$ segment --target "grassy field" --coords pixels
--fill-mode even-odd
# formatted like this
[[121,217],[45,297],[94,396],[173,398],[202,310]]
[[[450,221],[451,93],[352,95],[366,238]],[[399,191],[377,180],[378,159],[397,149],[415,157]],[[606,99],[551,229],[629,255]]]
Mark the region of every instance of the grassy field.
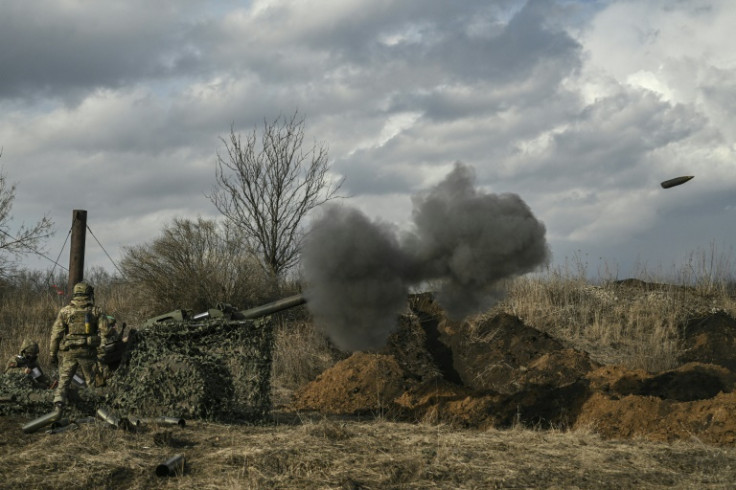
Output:
[[[190,420],[185,428],[142,426],[132,433],[88,423],[60,434],[24,434],[20,429],[28,418],[0,417],[0,488],[556,488],[732,488],[736,477],[736,448],[703,444],[698,438],[667,444],[635,440],[605,440],[589,430],[559,431],[553,429],[467,430],[440,424],[410,424],[379,417],[363,420],[276,411],[273,424],[261,426],[232,426]],[[648,276],[636,281],[590,280],[580,267],[516,279],[507,285],[508,296],[491,310],[466,320],[470,325],[500,311],[518,316],[523,322],[590,354],[595,361],[651,371],[674,368],[679,351],[682,326],[691,318],[717,310],[736,315],[736,299],[726,274],[704,274],[683,278],[681,285]],[[283,318],[277,327],[272,383],[274,401],[277,405],[342,357],[307,319]],[[0,354],[4,360],[16,353],[24,337],[36,338],[41,346],[41,365],[47,366],[47,338],[61,300],[43,289],[4,288],[0,293]],[[132,326],[144,319],[125,286],[101,284],[97,291],[98,303]],[[160,478],[155,472],[156,466],[174,454],[184,454],[187,463],[182,475]]]
[[[398,423],[380,419],[367,421],[285,416],[270,426],[229,426],[192,421],[185,428],[143,427],[135,434],[97,425],[81,425],[79,429],[58,434],[22,434],[16,420],[0,419],[4,436],[0,448],[0,488],[148,488],[237,489],[305,488],[309,489],[464,488],[470,489],[491,488],[732,488],[736,477],[736,449],[704,446],[696,440],[669,444],[635,441],[607,441],[587,431],[564,432],[521,429],[478,431],[461,430],[440,425]],[[167,477],[156,476],[156,467],[175,454],[182,454],[186,462],[183,474]]]

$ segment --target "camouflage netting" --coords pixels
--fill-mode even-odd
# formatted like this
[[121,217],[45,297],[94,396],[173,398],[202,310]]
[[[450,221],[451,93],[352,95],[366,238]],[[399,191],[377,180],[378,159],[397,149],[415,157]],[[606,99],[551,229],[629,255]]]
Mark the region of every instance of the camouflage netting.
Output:
[[217,420],[259,422],[267,418],[271,410],[270,381],[273,328],[269,318],[256,320],[210,320],[194,322],[169,322],[148,327],[132,332],[122,364],[109,382],[107,404],[118,412],[145,417],[165,415],[187,418],[201,418]]
[[46,389],[36,386],[29,376],[20,372],[8,372],[0,376],[0,416],[13,415],[25,415],[34,416],[42,414],[53,408],[53,390]]
[[[0,416],[13,415],[19,415],[34,418],[45,414],[53,410],[54,390],[42,387],[34,383],[29,376],[19,372],[10,372],[0,375]],[[87,388],[79,388],[72,384],[69,390],[69,404],[66,409],[65,415],[74,418],[92,415],[103,400],[101,398],[102,392],[98,390],[91,390]],[[59,374],[55,371],[45,373],[53,378],[57,378]]]

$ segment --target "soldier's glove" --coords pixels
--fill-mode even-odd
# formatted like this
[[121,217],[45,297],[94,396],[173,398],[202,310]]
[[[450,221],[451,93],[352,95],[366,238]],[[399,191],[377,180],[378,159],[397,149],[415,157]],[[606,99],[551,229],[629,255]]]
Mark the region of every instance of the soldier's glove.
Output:
[[50,357],[50,364],[54,367],[58,367],[58,356],[55,354]]

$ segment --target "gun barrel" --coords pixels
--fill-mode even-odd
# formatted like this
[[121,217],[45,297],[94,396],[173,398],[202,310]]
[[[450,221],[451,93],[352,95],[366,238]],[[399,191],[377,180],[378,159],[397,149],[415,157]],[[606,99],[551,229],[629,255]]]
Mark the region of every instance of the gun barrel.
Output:
[[269,315],[287,309],[305,304],[307,301],[303,294],[299,294],[285,298],[260,306],[238,312],[238,317],[242,319],[254,319]]

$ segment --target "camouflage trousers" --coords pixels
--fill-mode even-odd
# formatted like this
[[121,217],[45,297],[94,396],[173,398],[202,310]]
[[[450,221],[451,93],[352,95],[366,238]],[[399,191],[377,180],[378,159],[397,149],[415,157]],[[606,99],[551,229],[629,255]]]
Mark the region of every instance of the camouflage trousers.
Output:
[[73,348],[67,351],[60,352],[59,378],[54,397],[54,403],[60,402],[66,404],[68,391],[74,375],[77,371],[77,368],[80,368],[88,388],[94,386],[97,366],[97,358],[96,351],[84,348]]

